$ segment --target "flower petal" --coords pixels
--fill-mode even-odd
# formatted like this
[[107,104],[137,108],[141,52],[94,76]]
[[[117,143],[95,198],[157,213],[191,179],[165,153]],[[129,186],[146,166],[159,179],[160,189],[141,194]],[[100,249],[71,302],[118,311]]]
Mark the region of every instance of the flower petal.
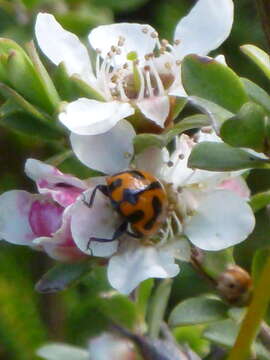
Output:
[[132,343],[128,340],[109,333],[102,333],[101,335],[90,340],[89,345],[89,351],[91,359],[100,360],[109,360],[107,359],[114,360],[135,360],[136,355],[134,347]]
[[84,136],[71,133],[71,143],[73,150],[80,161],[91,168],[110,174],[118,172],[127,168],[132,157],[133,153],[133,139],[136,134],[131,124],[124,120],[120,120],[118,124],[109,131],[101,135],[89,136]]
[[120,251],[110,259],[108,267],[108,278],[111,285],[120,292],[124,294],[128,294],[138,286],[143,281],[149,278],[168,278],[176,276],[179,271],[179,267],[174,262],[173,249],[163,248],[159,249],[153,246],[142,246],[134,238],[127,238],[121,245]]
[[62,28],[62,27],[56,20],[53,15],[45,13],[39,13],[37,17],[35,28],[35,33],[38,44],[40,48],[43,52],[54,64],[58,65],[62,62],[64,62],[69,75],[77,74],[81,76],[83,80],[90,82],[95,81],[87,49],[80,41],[77,36]]
[[187,222],[184,227],[184,232],[192,243],[196,246],[204,250],[215,251],[221,250],[242,242],[253,230],[255,223],[255,219],[251,209],[247,204],[245,200],[232,192],[227,190],[218,190],[210,193],[203,197],[195,213]]
[[3,193],[0,197],[0,238],[14,244],[25,245],[32,246],[32,241],[36,236],[33,232],[29,222],[29,214],[33,203],[38,197],[25,191],[17,190],[13,190]]
[[25,166],[25,171],[28,177],[35,181],[36,181],[39,192],[43,194],[50,194],[54,200],[62,206],[65,207],[71,204],[75,201],[79,194],[88,188],[88,183],[77,178],[71,175],[62,173],[56,168],[52,166],[35,159],[27,159]]
[[174,39],[180,41],[179,45],[175,45],[175,52],[177,57],[181,59],[188,54],[195,53],[199,55],[207,55],[210,51],[215,49],[221,45],[229,35],[232,27],[234,6],[232,0],[199,0],[187,16],[181,19],[176,28],[175,32]]
[[104,59],[110,51],[112,46],[118,46],[119,42],[119,39],[124,39],[123,46],[120,46],[121,54],[115,55],[114,59],[116,65],[121,65],[127,62],[127,55],[131,52],[136,52],[138,59],[144,58],[145,55],[153,52],[157,41],[155,37],[151,36],[151,34],[156,34],[155,29],[148,25],[140,24],[118,23],[120,24],[103,25],[92,30],[89,35],[89,40],[92,47],[101,51],[101,55]]
[[161,149],[153,146],[149,147],[145,150],[137,155],[136,154],[135,160],[135,164],[138,169],[146,171],[159,178],[161,177],[161,173],[162,169],[169,160],[169,153],[167,149],[165,148]]
[[96,135],[104,133],[110,130],[116,125],[118,121],[133,114],[135,109],[129,104],[116,101],[108,102],[103,102],[85,98],[81,98],[68,104],[63,112],[59,114],[59,119],[68,129],[77,134],[82,135]]
[[151,120],[157,124],[159,126],[163,128],[166,120],[169,114],[170,108],[169,97],[167,96],[161,96],[157,97],[154,97],[145,99],[141,101],[137,102],[137,105],[140,110],[145,116],[147,118]]
[[[113,209],[111,205],[110,200],[98,191],[96,192],[93,205],[90,209],[83,201],[79,201],[72,207],[71,226],[71,230],[74,241],[81,251],[90,255],[105,257],[111,256],[117,249],[118,245],[118,241],[106,242],[89,241],[91,237],[110,239],[123,220],[118,215]],[[85,201],[88,202],[93,190],[92,188],[84,193]]]

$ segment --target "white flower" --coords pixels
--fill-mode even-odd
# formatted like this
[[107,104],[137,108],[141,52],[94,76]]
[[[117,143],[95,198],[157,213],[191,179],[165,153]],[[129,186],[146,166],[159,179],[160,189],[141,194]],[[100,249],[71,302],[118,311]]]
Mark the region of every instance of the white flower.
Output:
[[[166,223],[158,235],[160,241],[154,241],[147,244],[143,243],[138,239],[125,235],[110,242],[88,241],[92,238],[112,239],[115,233],[124,220],[112,207],[110,199],[97,191],[93,205],[89,207],[80,201],[74,205],[71,217],[71,229],[74,240],[81,251],[95,256],[108,257],[108,280],[114,288],[123,293],[130,293],[141,281],[152,277],[163,278],[172,277],[178,274],[179,268],[175,262],[176,258],[187,261],[190,257],[190,245],[184,238],[188,239],[195,245],[202,249],[211,251],[224,249],[242,241],[252,232],[254,225],[254,216],[247,202],[249,194],[246,184],[239,176],[239,172],[226,173],[222,172],[211,172],[203,170],[193,170],[187,167],[188,158],[195,142],[186,135],[182,135],[176,142],[176,150],[169,156],[167,149],[149,148],[135,158],[135,165],[137,169],[148,171],[157,177],[165,186],[169,199],[171,209]],[[221,141],[216,135],[200,132],[196,141],[210,140],[215,141]],[[93,188],[84,193],[85,199],[89,201]]]
[[[149,25],[123,23],[100,26],[92,30],[89,35],[89,41],[92,48],[96,53],[96,64],[92,65],[86,48],[75,35],[63,29],[52,15],[44,13],[38,14],[35,28],[36,38],[39,46],[43,52],[54,64],[58,65],[63,62],[70,76],[78,76],[92,88],[96,95],[95,99],[81,98],[67,105],[59,116],[60,121],[72,131],[72,146],[77,156],[82,160],[79,142],[86,143],[84,136],[88,136],[87,142],[94,141],[104,145],[111,143],[110,150],[112,157],[119,163],[119,154],[114,136],[125,138],[128,131],[129,137],[133,135],[132,127],[128,130],[126,125],[120,125],[126,119],[131,120],[137,129],[146,132],[150,129],[161,130],[173,121],[171,108],[175,103],[175,96],[187,96],[181,83],[180,66],[182,58],[189,53],[196,53],[200,55],[205,55],[219,46],[229,35],[233,20],[233,0],[199,0],[187,16],[180,20],[176,28],[172,46],[167,40],[159,40],[157,32]],[[92,168],[105,171],[99,167],[99,161],[93,159]],[[114,130],[118,124],[117,132]]]

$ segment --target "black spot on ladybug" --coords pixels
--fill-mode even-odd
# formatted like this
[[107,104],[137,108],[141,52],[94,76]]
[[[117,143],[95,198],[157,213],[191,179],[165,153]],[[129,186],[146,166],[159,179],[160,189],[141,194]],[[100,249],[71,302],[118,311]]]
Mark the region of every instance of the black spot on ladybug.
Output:
[[144,225],[144,229],[149,230],[152,228],[156,221],[162,210],[162,204],[159,198],[155,196],[154,196],[152,200],[152,204],[154,213],[152,218]]
[[115,180],[109,185],[108,186],[109,193],[111,193],[116,189],[122,185],[122,179],[120,178],[118,178]]
[[137,210],[135,211],[126,217],[127,221],[131,223],[132,224],[134,224],[138,222],[143,219],[144,215],[144,212],[141,210]]

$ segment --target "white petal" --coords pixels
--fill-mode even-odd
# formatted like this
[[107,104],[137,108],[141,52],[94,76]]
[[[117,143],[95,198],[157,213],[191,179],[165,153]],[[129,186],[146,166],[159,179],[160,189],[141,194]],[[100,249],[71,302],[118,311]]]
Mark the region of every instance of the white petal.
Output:
[[124,120],[120,120],[114,128],[104,134],[92,136],[78,135],[71,132],[71,143],[73,150],[80,161],[91,168],[110,174],[118,172],[127,168],[133,155],[133,139],[136,134],[131,124]]
[[144,170],[159,178],[161,177],[161,173],[160,173],[162,169],[169,160],[169,153],[167,149],[165,148],[161,149],[156,147],[148,147],[147,149],[140,153],[135,157],[135,161],[136,167],[137,168],[141,170]]
[[131,359],[129,360],[135,359],[135,352],[133,344],[128,340],[109,333],[102,333],[101,335],[90,340],[89,345],[90,358],[96,360],[126,360]]
[[65,30],[56,20],[53,15],[45,13],[39,13],[37,17],[35,28],[35,33],[38,44],[40,48],[43,52],[54,64],[58,65],[62,62],[64,62],[69,75],[77,74],[81,76],[83,80],[90,81],[88,80],[93,80],[93,75],[88,53],[86,48],[80,41],[77,36]]
[[[105,257],[111,256],[117,250],[118,244],[117,240],[110,242],[102,242],[92,241],[89,243],[91,237],[110,239],[123,220],[118,215],[113,209],[111,205],[110,200],[98,191],[96,192],[93,205],[90,209],[83,201],[79,201],[72,207],[71,230],[74,241],[81,251],[90,255]],[[86,202],[87,200],[88,202],[93,189],[84,192]]]
[[96,135],[104,133],[110,130],[116,125],[118,121],[133,114],[135,109],[129,104],[116,101],[108,102],[102,102],[85,98],[81,98],[68,104],[63,112],[59,114],[59,119],[68,129],[77,134],[82,135]]
[[179,271],[179,267],[174,262],[174,255],[172,249],[163,249],[165,248],[158,249],[153,246],[143,246],[138,244],[136,240],[132,238],[128,238],[121,246],[120,251],[110,259],[108,269],[108,278],[111,285],[120,292],[124,294],[128,294],[138,286],[143,281],[149,278],[168,278],[176,276]]
[[168,96],[161,96],[159,97],[154,97],[137,102],[137,105],[140,110],[145,116],[147,118],[151,120],[161,127],[164,127],[164,124],[169,114],[170,107],[169,98]]
[[181,59],[188,54],[194,53],[200,55],[207,55],[210,51],[215,49],[223,43],[230,33],[233,21],[233,12],[234,8],[232,0],[199,0],[187,16],[181,19],[176,28],[174,38],[176,40],[180,40],[180,44],[175,47],[176,56]]
[[92,30],[89,35],[89,40],[91,45],[95,50],[98,49],[101,51],[101,55],[104,59],[110,51],[112,46],[117,46],[120,37],[125,39],[124,41],[124,45],[120,47],[121,51],[121,54],[115,56],[115,62],[118,66],[124,64],[127,60],[127,55],[131,52],[136,52],[139,59],[144,58],[145,55],[153,52],[156,44],[156,38],[152,37],[151,34],[155,33],[155,29],[148,25],[138,24],[121,23],[117,24],[106,25],[100,26]]
[[32,246],[32,240],[37,236],[35,236],[29,223],[29,214],[33,201],[35,201],[37,197],[36,196],[25,191],[16,190],[12,190],[4,193],[0,197],[0,238],[14,244],[25,245]]
[[196,246],[204,250],[215,251],[221,250],[230,247],[243,241],[253,230],[255,223],[254,216],[251,209],[247,204],[245,200],[230,191],[222,190],[217,190],[207,195],[202,199],[196,212],[189,220],[185,226],[184,231],[192,243]]

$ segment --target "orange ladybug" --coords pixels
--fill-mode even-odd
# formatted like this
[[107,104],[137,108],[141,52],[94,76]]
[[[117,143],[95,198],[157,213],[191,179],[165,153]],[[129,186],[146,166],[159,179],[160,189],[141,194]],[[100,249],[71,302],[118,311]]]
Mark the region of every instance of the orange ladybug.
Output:
[[154,235],[160,228],[166,219],[168,207],[168,202],[167,195],[161,182],[155,177],[146,171],[136,170],[128,170],[110,176],[106,178],[107,185],[97,185],[93,191],[88,206],[90,207],[93,205],[95,196],[97,190],[101,191],[103,194],[109,198],[113,207],[123,218],[123,222],[113,235],[111,239],[95,238],[90,238],[87,248],[89,248],[90,241],[107,242],[115,240],[124,233],[136,238],[142,238]]

